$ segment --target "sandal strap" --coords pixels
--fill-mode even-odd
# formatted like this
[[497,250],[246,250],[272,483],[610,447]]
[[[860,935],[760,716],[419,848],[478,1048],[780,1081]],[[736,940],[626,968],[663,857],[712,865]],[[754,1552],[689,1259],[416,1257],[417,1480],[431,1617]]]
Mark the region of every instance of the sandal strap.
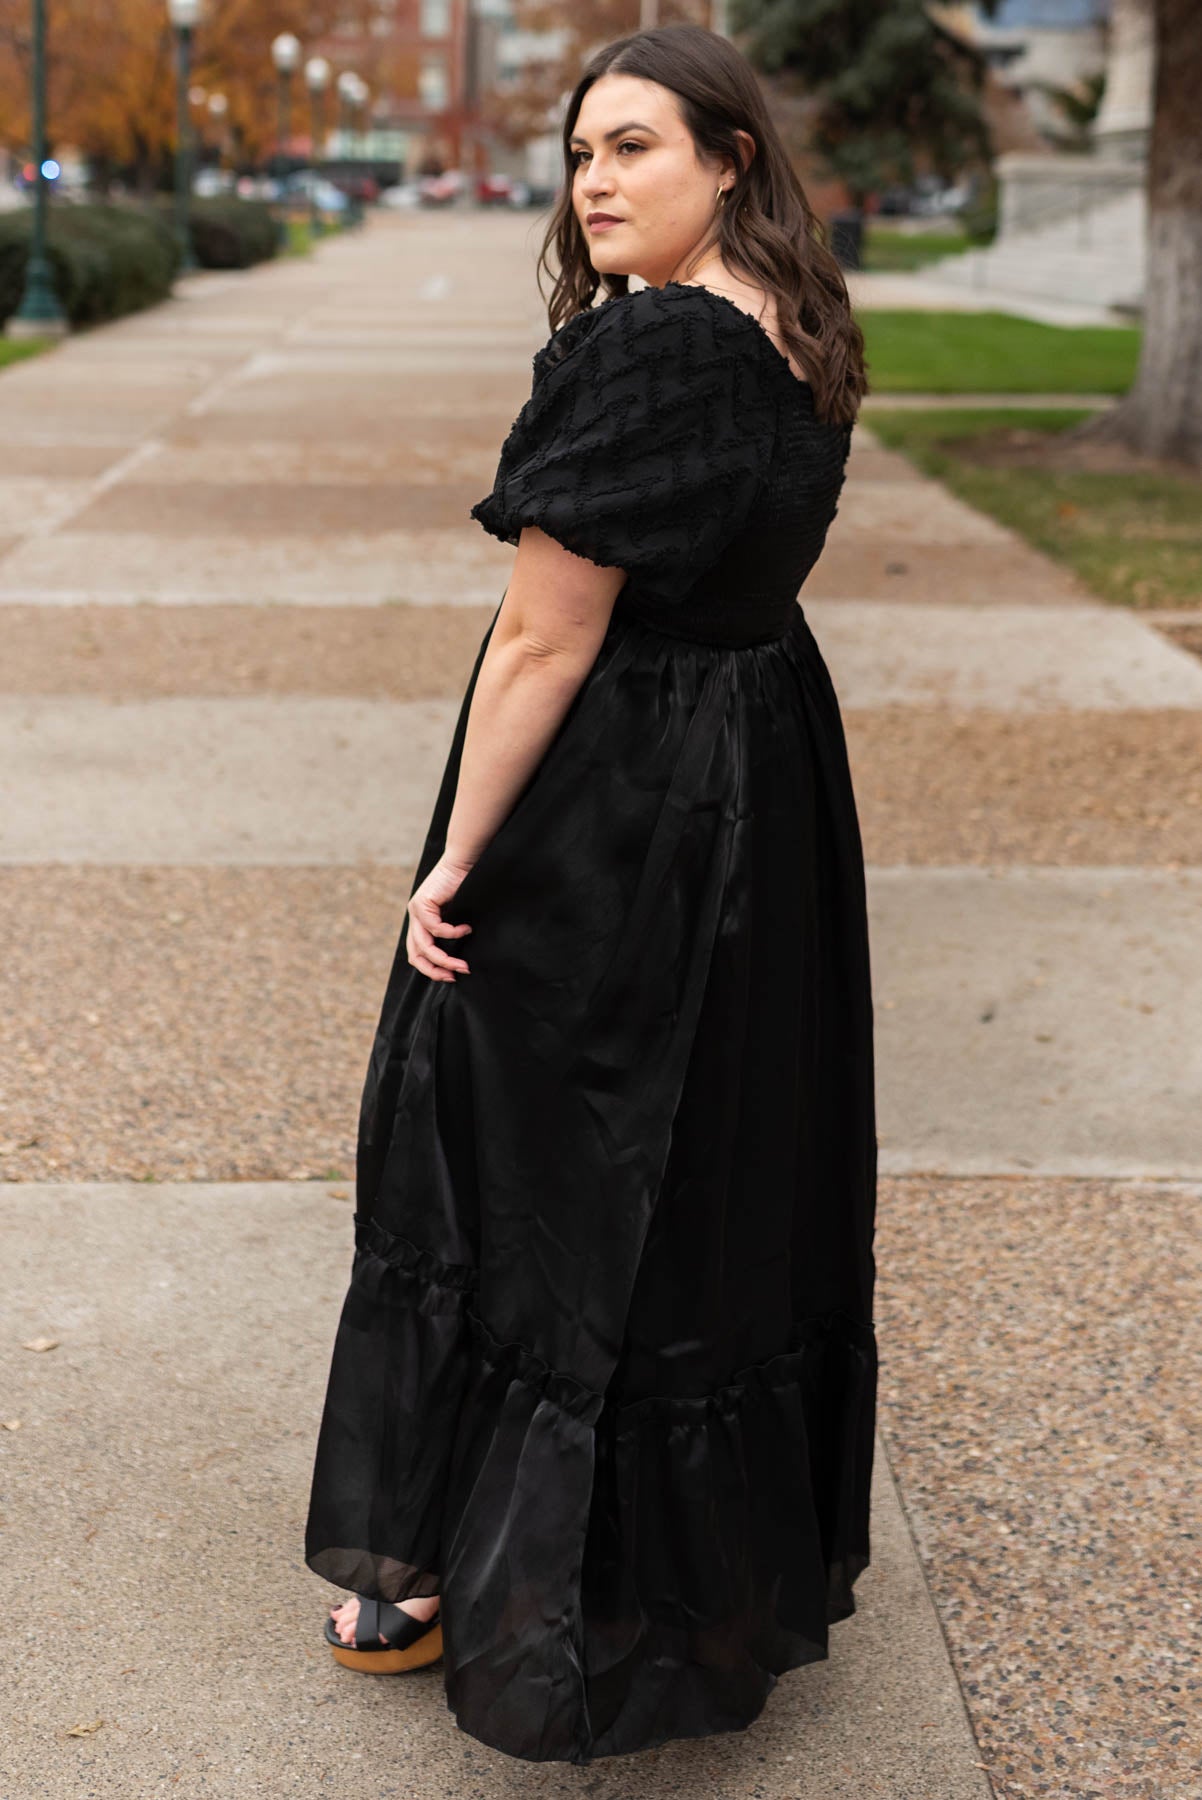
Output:
[[375,1599],[361,1596],[355,1629],[354,1648],[361,1650],[379,1648],[380,1622],[380,1603]]
[[377,1629],[382,1632],[388,1644],[394,1648],[406,1648],[434,1627],[440,1617],[440,1610],[427,1620],[421,1620],[394,1604],[385,1602],[379,1609],[380,1622]]
[[[440,1620],[440,1609],[428,1620],[420,1620],[391,1602],[381,1602],[376,1598],[360,1596],[353,1647],[358,1650],[381,1650],[387,1646],[395,1649],[406,1648],[431,1629]],[[381,1635],[386,1643],[381,1644]]]

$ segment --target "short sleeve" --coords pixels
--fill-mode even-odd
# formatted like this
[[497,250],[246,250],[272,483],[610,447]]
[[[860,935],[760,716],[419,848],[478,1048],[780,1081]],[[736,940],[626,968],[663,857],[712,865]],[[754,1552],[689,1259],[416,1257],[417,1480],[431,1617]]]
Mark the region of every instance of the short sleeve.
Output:
[[535,387],[503,446],[492,492],[471,508],[471,516],[497,538],[516,544],[525,525],[536,525],[577,555],[602,566],[622,568],[650,597],[669,601],[681,599],[716,560],[745,523],[772,459],[777,407],[761,351],[724,309],[684,292],[650,288],[614,298],[568,322],[535,359]]

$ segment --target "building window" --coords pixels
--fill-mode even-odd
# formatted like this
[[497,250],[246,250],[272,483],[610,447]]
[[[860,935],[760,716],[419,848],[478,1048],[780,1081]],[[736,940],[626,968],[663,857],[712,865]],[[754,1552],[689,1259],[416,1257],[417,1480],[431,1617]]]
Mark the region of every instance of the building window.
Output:
[[424,38],[444,38],[450,34],[451,26],[451,0],[421,0],[420,31]]
[[426,56],[422,62],[419,79],[419,94],[424,105],[433,110],[444,109],[448,103],[448,82],[446,61],[440,56]]

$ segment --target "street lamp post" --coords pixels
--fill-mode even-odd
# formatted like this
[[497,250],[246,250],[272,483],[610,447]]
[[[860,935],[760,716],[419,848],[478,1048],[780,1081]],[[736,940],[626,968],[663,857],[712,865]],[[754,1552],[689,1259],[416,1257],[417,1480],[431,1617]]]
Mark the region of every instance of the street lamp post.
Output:
[[[352,99],[357,131],[362,140],[368,130],[367,107],[370,92],[367,82],[356,74],[354,78],[354,87]],[[368,153],[361,143],[360,150],[361,157]]]
[[6,325],[7,335],[14,338],[61,337],[68,329],[68,322],[56,292],[53,270],[46,251],[48,180],[45,170],[47,159],[45,92],[46,0],[33,0],[32,144],[35,173],[34,207],[31,240],[21,303]]
[[[340,153],[347,163],[353,160],[352,135],[357,123],[360,140],[362,136],[362,111],[369,92],[366,82],[354,71],[343,71],[338,78],[337,85],[340,102]],[[363,216],[363,204],[357,193],[351,192],[348,222],[353,225],[361,224]],[[358,153],[361,159],[363,152],[361,140]]]
[[311,224],[314,235],[320,234],[323,226],[317,197],[318,163],[321,153],[320,146],[324,124],[325,94],[329,84],[331,69],[329,62],[323,57],[317,56],[308,60],[305,66],[304,75],[310,102],[310,129],[311,149],[310,160],[313,183],[311,198]]
[[338,75],[336,85],[339,104],[339,151],[343,158],[349,158],[349,142],[353,110],[356,104],[358,78],[352,71],[344,70]]
[[227,140],[226,121],[228,110],[228,100],[222,92],[213,92],[208,99],[208,110],[215,123],[217,134],[217,167],[219,172],[223,170],[227,151]]
[[192,35],[200,20],[202,8],[201,0],[167,0],[168,15],[176,37],[177,67],[177,140],[175,162],[175,189],[174,230],[179,251],[181,272],[189,273],[198,267],[192,248],[189,215],[191,176],[191,160],[190,75]]
[[271,52],[278,79],[278,110],[276,171],[278,179],[282,181],[287,153],[286,147],[290,135],[291,79],[300,62],[302,51],[301,44],[294,34],[286,32],[278,35],[272,42]]

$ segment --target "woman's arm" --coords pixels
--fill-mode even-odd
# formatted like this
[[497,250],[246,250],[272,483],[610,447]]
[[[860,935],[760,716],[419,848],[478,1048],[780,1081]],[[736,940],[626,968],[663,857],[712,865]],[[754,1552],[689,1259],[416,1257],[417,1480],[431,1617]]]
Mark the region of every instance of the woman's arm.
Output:
[[497,829],[541,759],[596,658],[626,574],[622,569],[601,567],[573,554],[535,526],[522,531],[511,577],[476,679],[464,739],[455,799],[449,819],[445,852],[409,902],[408,954],[410,963],[435,979],[454,980],[454,970],[469,971],[467,963],[440,950],[433,936],[461,935],[471,930],[469,925],[451,926],[439,914]]

